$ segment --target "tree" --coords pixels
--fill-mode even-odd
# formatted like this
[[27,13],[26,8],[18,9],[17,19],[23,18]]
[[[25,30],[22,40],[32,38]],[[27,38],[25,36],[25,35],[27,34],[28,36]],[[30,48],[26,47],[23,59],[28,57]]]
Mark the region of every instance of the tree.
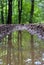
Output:
[[31,0],[31,6],[30,17],[29,23],[33,23],[33,19],[34,9],[34,0]]
[[21,23],[21,19],[22,9],[22,0],[18,0],[18,12],[19,14],[18,15],[19,19],[18,17],[19,21],[19,25]]
[[1,0],[1,21],[3,25],[4,23],[4,16],[3,5],[3,1]]
[[[23,0],[23,5],[22,5],[22,1],[20,0],[19,5],[18,5],[18,2],[19,0],[12,0],[10,1],[10,0],[5,0],[3,1],[1,0],[0,2],[0,18],[2,17],[1,15],[2,15],[1,12],[2,10],[1,4],[2,4],[3,8],[4,23],[7,23],[8,21],[6,22],[6,18],[8,20],[8,17],[9,15],[12,15],[12,23],[18,24],[18,17],[20,17],[21,16],[22,17],[22,22],[21,23],[26,23],[27,24],[28,23],[29,24],[29,17],[31,19],[31,16],[28,15],[31,15],[32,13],[30,14],[31,11],[30,11],[31,6],[33,8],[33,6],[31,4],[33,3],[30,2],[30,0]],[[34,7],[36,7],[34,8],[34,15],[33,15],[33,20],[35,22],[38,23],[42,21],[43,22],[44,21],[44,1],[43,0],[35,0],[35,3],[34,4],[35,6]],[[3,4],[1,3],[1,1],[3,2]],[[1,19],[0,19],[0,22],[3,23],[1,22]],[[10,10],[12,8],[12,10]],[[19,6],[19,5],[21,5]],[[18,7],[20,7],[18,8]],[[18,9],[20,9],[18,10]],[[21,10],[21,9],[23,9]],[[18,13],[18,12],[20,12]],[[18,14],[20,14],[18,15]],[[33,1],[33,0],[32,0]],[[4,5],[4,6],[3,6]],[[13,12],[12,11],[13,11]],[[12,13],[11,12],[12,12]],[[21,15],[22,15],[22,16]],[[21,19],[21,18],[20,18]]]
[[5,6],[5,23],[7,23],[7,19],[8,11],[8,7],[7,9],[8,3],[7,5],[8,1],[6,0],[5,3],[6,3]]
[[8,15],[7,24],[11,24],[12,22],[11,23],[12,19],[12,0],[8,0]]

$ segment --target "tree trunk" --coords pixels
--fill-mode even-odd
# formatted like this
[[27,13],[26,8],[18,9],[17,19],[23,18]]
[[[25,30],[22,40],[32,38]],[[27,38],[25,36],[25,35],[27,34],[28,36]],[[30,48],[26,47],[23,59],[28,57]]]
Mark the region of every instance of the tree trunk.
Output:
[[3,13],[4,15],[3,8],[3,1],[1,0],[1,21],[3,25],[4,23],[4,16]]
[[7,2],[9,1],[6,0],[6,4],[5,13],[5,23],[7,23],[6,20],[7,22],[7,17],[8,13],[7,8]]
[[12,0],[8,0],[8,15],[7,24],[11,24],[12,22],[11,23],[12,19]]
[[18,0],[18,12],[19,12],[18,16],[19,18],[18,17],[19,21],[18,23],[20,24],[21,23],[21,19],[22,9],[22,0]]
[[33,23],[33,19],[34,9],[34,0],[31,0],[31,6],[30,17],[29,23]]

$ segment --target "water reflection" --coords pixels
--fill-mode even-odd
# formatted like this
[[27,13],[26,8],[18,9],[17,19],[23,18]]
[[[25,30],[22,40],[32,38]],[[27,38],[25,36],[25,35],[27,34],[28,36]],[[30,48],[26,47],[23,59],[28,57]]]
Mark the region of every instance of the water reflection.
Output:
[[[29,55],[29,50],[22,51],[18,51],[20,52],[18,53],[19,52],[14,49],[12,49],[11,52],[11,65],[33,65],[32,63],[31,54],[31,52]],[[43,52],[40,58],[39,55],[37,59],[34,55],[34,65],[39,65],[44,65],[44,54]],[[0,57],[0,65],[8,65],[6,64],[7,60],[7,55],[5,55],[7,54],[3,55],[3,57]],[[37,55],[39,53],[35,54],[37,53],[34,54]],[[18,55],[19,53],[19,57]],[[7,64],[9,65],[9,63]],[[5,51],[6,51],[6,50],[5,49]],[[22,54],[22,55],[21,56],[21,54]],[[8,57],[9,57],[9,56],[8,55]]]
[[[31,48],[31,45],[29,45],[30,43],[29,41],[28,44],[29,42],[28,46],[27,45],[24,46],[26,46],[28,47],[22,48],[24,47],[20,47],[18,51],[18,49],[19,48],[13,45],[13,47],[9,48],[8,47],[6,42],[6,45],[4,42],[2,43],[3,45],[0,46],[0,65],[11,65],[9,64],[13,65],[44,65],[44,42],[38,39],[34,39],[34,47]],[[11,54],[7,55],[9,50],[10,48],[11,50]],[[10,59],[9,61],[9,57],[11,60],[11,62],[9,63]],[[8,61],[7,59],[8,57]],[[35,38],[35,37],[34,36],[34,38]],[[26,43],[26,42],[25,41],[25,43]],[[3,43],[4,43],[4,44],[3,44]]]

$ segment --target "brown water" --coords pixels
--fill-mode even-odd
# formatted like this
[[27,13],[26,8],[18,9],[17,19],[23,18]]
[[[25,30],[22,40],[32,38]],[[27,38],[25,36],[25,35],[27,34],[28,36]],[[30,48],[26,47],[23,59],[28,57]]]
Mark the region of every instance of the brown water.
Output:
[[[12,48],[8,47],[7,42],[7,38],[5,41],[5,39],[1,42],[0,43],[0,65],[44,65],[44,41],[35,36],[34,37],[34,43],[32,48],[31,45],[31,44],[29,40],[30,40],[28,36],[29,34],[30,33],[26,33],[26,34],[24,34],[22,41],[22,46],[21,48],[20,46],[18,51],[17,39],[16,41],[17,37],[17,34],[16,37],[11,41],[13,41],[12,44],[14,46],[10,47]],[[25,35],[27,34],[27,36]],[[14,35],[13,34],[13,36],[14,36]],[[15,40],[14,41],[14,39],[15,39]],[[24,39],[25,39],[25,40],[24,41]]]
[[[36,64],[37,62],[41,64],[37,64],[38,65],[44,65],[44,52],[40,50],[42,50],[42,48],[38,47],[39,48],[35,48],[33,54],[32,53],[30,49],[24,49],[20,50],[22,49],[18,50],[14,48],[11,48],[11,54],[9,54],[7,53],[7,49],[5,48],[6,49],[2,48],[4,49],[0,48],[1,51],[0,52],[0,65],[6,65],[10,65],[11,62],[11,65],[36,65]],[[8,51],[10,49],[9,47]],[[7,54],[8,54],[8,55],[7,56]],[[33,55],[34,55],[34,56],[33,57]],[[11,57],[10,58],[10,56],[11,56]],[[7,60],[7,58],[8,58],[8,59]],[[1,64],[1,63],[2,63],[3,64]]]

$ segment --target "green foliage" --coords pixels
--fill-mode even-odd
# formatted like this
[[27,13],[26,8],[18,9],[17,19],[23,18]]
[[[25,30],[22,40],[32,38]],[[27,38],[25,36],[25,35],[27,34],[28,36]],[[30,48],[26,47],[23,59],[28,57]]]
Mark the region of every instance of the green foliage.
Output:
[[29,22],[29,18],[31,6],[30,2],[29,1],[27,2],[23,2],[23,6],[21,7],[23,7],[22,14],[22,23],[26,23]]
[[[35,23],[39,23],[42,22],[40,23],[44,22],[44,0],[35,0],[34,9],[33,22]],[[31,5],[31,0],[30,1],[28,0],[23,0],[22,9],[22,18],[21,16],[22,20],[22,23],[24,23],[28,24],[29,22],[30,15]],[[12,23],[14,24],[18,24],[18,0],[12,0]],[[1,0],[1,1],[0,2],[0,25],[2,23],[1,20],[1,13],[2,7],[1,9],[2,4],[1,6],[1,2],[2,1],[3,3],[3,11],[4,19],[4,23],[6,23],[8,14],[8,1],[4,0],[3,1]]]

